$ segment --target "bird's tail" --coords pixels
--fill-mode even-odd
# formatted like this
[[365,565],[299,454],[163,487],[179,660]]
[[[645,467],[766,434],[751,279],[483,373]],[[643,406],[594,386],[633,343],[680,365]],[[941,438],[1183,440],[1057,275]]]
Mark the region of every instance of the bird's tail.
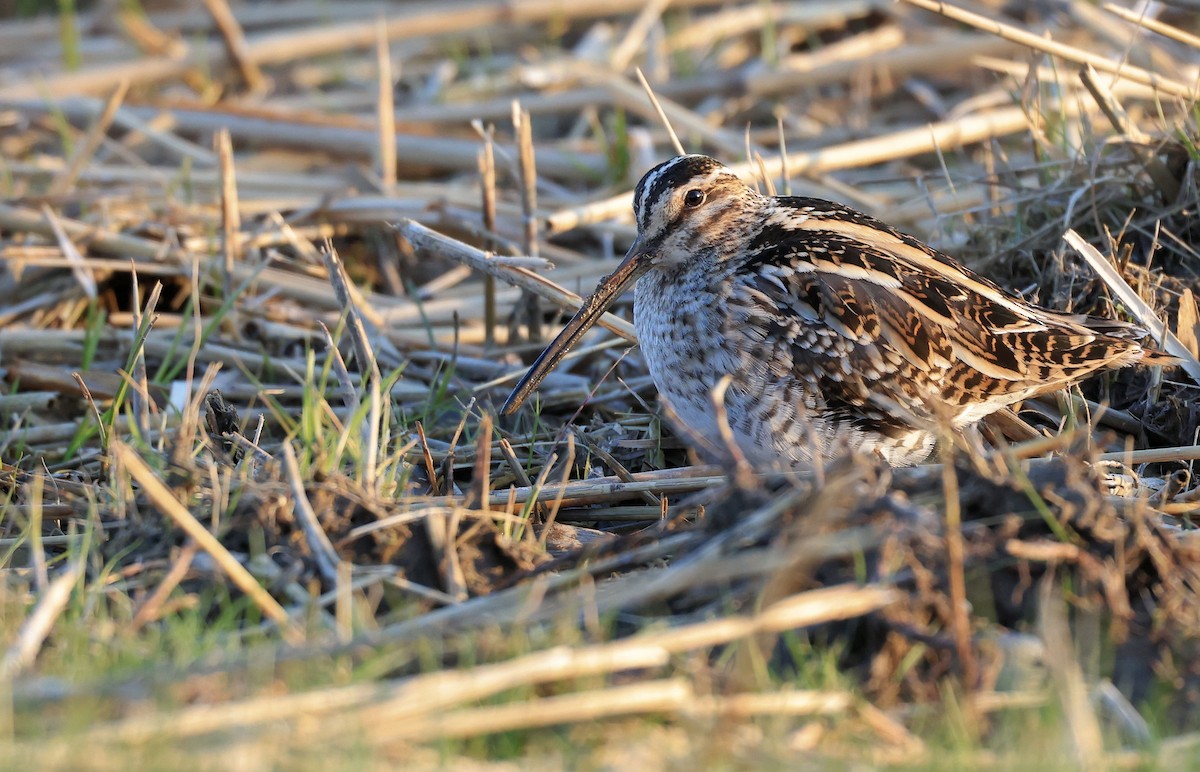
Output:
[[1126,364],[1138,364],[1150,366],[1173,366],[1179,364],[1179,358],[1167,352],[1154,343],[1146,342],[1151,336],[1150,331],[1138,324],[1108,319],[1102,317],[1086,316],[1084,323],[1092,332],[1124,342],[1129,346],[1129,355],[1122,358]]
[[1170,367],[1180,364],[1180,358],[1158,348],[1143,344],[1141,347],[1141,357],[1137,360],[1137,364]]

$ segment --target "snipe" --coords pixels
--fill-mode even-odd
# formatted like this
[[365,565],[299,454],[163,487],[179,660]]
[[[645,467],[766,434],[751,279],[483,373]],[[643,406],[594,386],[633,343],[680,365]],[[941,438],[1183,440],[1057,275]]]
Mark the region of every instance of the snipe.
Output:
[[658,165],[641,178],[633,194],[638,236],[625,258],[535,362],[501,409],[510,415],[615,299],[635,280],[634,321],[643,356],[660,393],[689,432],[722,447],[713,390],[726,375],[731,378],[722,399],[729,430],[744,454],[754,465],[796,464],[848,450],[876,453],[894,466],[917,464],[928,456],[941,422],[959,430],[1012,403],[1067,386],[1095,372],[1140,362],[1166,364],[1173,358],[1139,342],[1146,332],[1132,324],[1040,308],[1005,290],[916,239],[853,209],[817,198],[761,196],[713,158],[688,154]]

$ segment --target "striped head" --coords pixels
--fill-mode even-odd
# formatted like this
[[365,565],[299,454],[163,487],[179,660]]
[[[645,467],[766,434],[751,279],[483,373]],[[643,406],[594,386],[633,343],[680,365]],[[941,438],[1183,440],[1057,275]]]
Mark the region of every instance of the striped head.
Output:
[[757,232],[753,222],[761,219],[768,200],[741,182],[729,169],[713,159],[703,155],[688,155],[678,157],[654,167],[639,181],[634,194],[634,208],[639,234],[624,259],[584,302],[574,317],[538,358],[510,395],[500,413],[512,414],[578,340],[600,317],[622,293],[650,270],[679,269],[697,260],[713,263],[739,252],[737,238],[748,232]]
[[673,267],[681,265],[698,256],[717,257],[730,250],[731,235],[743,232],[760,214],[767,201],[761,195],[746,185],[726,166],[705,155],[686,155],[674,158],[653,168],[642,177],[634,190],[634,211],[638,229],[637,242],[631,250],[645,255],[653,267]]

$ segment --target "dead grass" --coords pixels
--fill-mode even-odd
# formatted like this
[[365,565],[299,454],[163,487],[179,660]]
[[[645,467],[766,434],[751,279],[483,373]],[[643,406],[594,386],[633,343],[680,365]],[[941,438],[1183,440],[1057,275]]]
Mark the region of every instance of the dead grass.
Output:
[[[0,228],[0,529],[5,689],[0,751],[9,764],[381,764],[525,767],[838,764],[1165,766],[1194,759],[1200,710],[1200,543],[1193,528],[1200,393],[1185,371],[1126,370],[994,422],[988,449],[953,449],[942,464],[898,472],[850,458],[807,478],[763,478],[735,487],[717,469],[695,465],[660,417],[627,320],[611,314],[513,421],[491,418],[524,366],[631,239],[629,188],[672,144],[632,70],[642,68],[685,147],[717,154],[766,186],[844,200],[919,236],[1045,304],[1069,310],[1156,315],[1193,366],[1197,348],[1196,15],[1167,6],[1152,20],[1110,6],[976,3],[982,21],[939,3],[607,3],[602,7],[536,1],[375,5],[211,2],[137,12],[84,11],[69,20],[8,18],[0,31]],[[1112,258],[1106,280],[1063,243],[1069,230]]]

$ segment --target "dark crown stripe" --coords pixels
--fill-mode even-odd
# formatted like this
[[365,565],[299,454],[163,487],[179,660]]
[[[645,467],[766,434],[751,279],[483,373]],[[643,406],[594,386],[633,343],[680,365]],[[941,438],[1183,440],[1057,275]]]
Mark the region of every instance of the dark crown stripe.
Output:
[[695,177],[707,175],[719,166],[717,162],[707,156],[693,155],[684,155],[667,161],[650,170],[638,184],[635,190],[635,212],[640,227],[645,224],[641,221],[649,212],[654,210],[656,203],[671,191],[680,187]]

